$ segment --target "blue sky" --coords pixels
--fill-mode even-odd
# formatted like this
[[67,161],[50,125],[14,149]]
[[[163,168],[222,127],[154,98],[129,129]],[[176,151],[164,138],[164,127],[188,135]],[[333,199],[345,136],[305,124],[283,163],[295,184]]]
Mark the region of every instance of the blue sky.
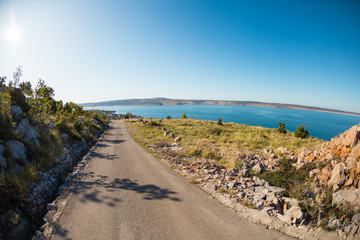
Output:
[[[40,78],[55,89],[56,99],[80,103],[120,99],[160,97],[194,99],[245,100],[297,104],[360,112],[360,2],[348,0],[240,1],[182,0],[168,0],[96,1],[86,0],[20,1],[0,0],[0,75],[11,78],[17,66],[23,66],[23,79],[35,85]],[[16,41],[6,33],[11,25],[19,34]]]

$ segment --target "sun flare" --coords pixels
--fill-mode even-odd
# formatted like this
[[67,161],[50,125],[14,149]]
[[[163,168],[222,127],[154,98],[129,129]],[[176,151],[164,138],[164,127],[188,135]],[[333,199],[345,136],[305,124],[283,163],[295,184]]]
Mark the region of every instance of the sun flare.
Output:
[[6,33],[5,31],[6,36],[13,44],[19,40],[20,39],[20,35],[21,35],[19,30],[15,25],[11,25],[7,30],[6,28]]
[[20,38],[20,32],[17,27],[13,25],[7,29],[6,32],[6,36],[10,41],[15,42],[19,40]]

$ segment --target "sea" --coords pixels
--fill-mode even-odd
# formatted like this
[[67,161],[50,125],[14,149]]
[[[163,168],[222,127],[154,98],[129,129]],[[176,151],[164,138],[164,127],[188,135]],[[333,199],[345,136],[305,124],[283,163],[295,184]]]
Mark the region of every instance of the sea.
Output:
[[133,114],[149,118],[165,118],[169,116],[172,118],[180,118],[184,112],[188,118],[193,118],[203,120],[211,120],[216,121],[221,117],[223,122],[231,122],[256,126],[260,126],[268,128],[278,128],[278,122],[285,122],[285,128],[289,131],[294,132],[298,126],[302,125],[309,129],[309,133],[313,137],[325,140],[330,140],[334,137],[347,130],[351,127],[360,123],[360,117],[356,116],[342,114],[303,110],[263,107],[243,106],[221,105],[167,105],[145,106],[133,106],[107,106],[85,107],[84,109],[89,110],[94,109],[114,111],[119,114],[125,114],[129,112]]

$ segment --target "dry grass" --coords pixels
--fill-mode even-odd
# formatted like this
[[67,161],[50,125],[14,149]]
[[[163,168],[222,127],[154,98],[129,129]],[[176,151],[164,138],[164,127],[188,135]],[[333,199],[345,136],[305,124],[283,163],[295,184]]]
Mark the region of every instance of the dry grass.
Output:
[[216,121],[209,121],[190,119],[170,119],[172,120],[152,119],[159,127],[154,127],[133,121],[134,122],[126,122],[127,127],[138,143],[146,148],[150,145],[162,141],[173,142],[173,139],[164,137],[161,128],[164,127],[169,131],[182,138],[181,146],[185,149],[178,154],[202,158],[212,159],[226,166],[235,166],[240,155],[251,153],[264,154],[262,149],[272,150],[274,151],[281,146],[299,153],[303,147],[308,148],[312,148],[316,145],[322,142],[322,140],[312,138],[300,139],[294,136],[294,133],[289,132],[285,134],[279,133],[274,129],[250,126],[242,124],[226,123],[222,126],[218,125]]

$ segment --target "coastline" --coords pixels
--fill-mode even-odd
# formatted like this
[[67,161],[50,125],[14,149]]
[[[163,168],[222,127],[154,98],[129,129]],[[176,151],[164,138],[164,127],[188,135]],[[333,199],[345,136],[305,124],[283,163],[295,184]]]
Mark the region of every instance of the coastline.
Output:
[[179,99],[157,98],[151,98],[147,99],[136,99],[118,100],[78,104],[85,107],[108,106],[150,106],[173,105],[221,105],[244,106],[262,107],[281,108],[286,109],[307,110],[312,111],[333,113],[353,116],[360,117],[360,113],[351,112],[332,109],[322,108],[318,107],[306,106],[292,104],[272,103],[263,102],[247,101],[216,100],[189,100]]

